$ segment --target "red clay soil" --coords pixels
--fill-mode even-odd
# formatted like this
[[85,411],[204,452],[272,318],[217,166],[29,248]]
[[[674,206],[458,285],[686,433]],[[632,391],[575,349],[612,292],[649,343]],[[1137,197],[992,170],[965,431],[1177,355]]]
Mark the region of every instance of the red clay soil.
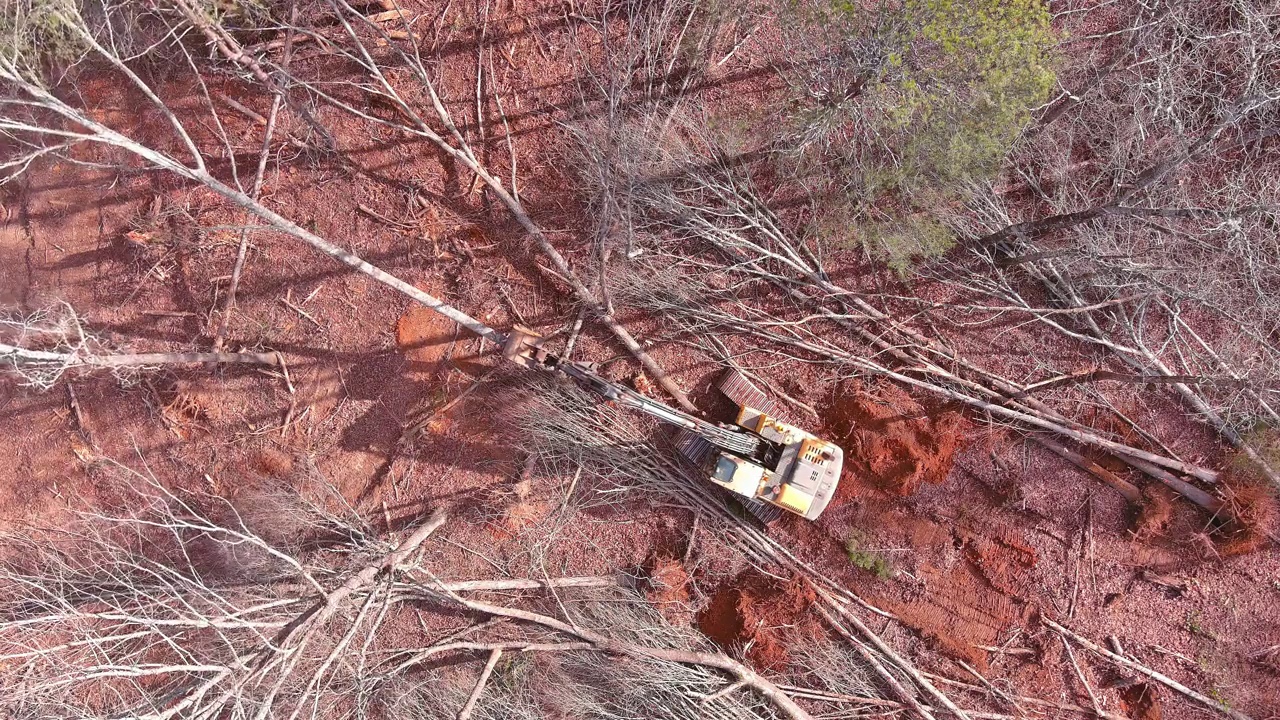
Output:
[[492,525],[491,530],[496,538],[507,540],[518,538],[522,532],[529,528],[534,527],[549,517],[558,507],[548,499],[541,499],[544,489],[538,488],[540,492],[536,492],[533,478],[523,472],[521,478],[509,489],[504,487],[495,494],[496,505],[502,508],[500,517]]
[[265,477],[273,477],[279,479],[286,479],[294,472],[294,461],[290,455],[278,449],[270,447],[264,447],[250,456],[251,468]]
[[1249,554],[1265,547],[1271,542],[1268,533],[1280,517],[1280,509],[1273,490],[1264,485],[1262,478],[1250,477],[1248,473],[1234,468],[1222,477],[1223,493],[1231,518],[1216,534],[1219,552],[1225,557]]
[[[446,579],[487,578],[501,572],[525,576],[605,574],[652,563],[650,595],[662,611],[698,601],[688,575],[718,586],[695,622],[725,648],[744,648],[761,669],[784,668],[794,638],[822,636],[809,587],[744,573],[722,546],[698,545],[687,569],[671,559],[653,563],[654,548],[682,547],[689,520],[682,512],[643,503],[583,512],[531,553],[541,509],[512,507],[559,494],[513,490],[521,461],[493,433],[479,390],[450,414],[457,422],[434,426],[407,447],[399,442],[405,426],[475,383],[477,374],[458,367],[479,344],[407,299],[277,235],[255,235],[228,338],[230,348],[268,348],[286,353],[296,394],[279,378],[251,369],[186,368],[127,384],[103,375],[70,377],[81,413],[76,417],[66,387],[43,393],[0,383],[0,435],[12,441],[11,462],[0,464],[0,524],[58,522],[72,501],[103,502],[102,459],[141,464],[167,483],[233,488],[237,477],[256,475],[330,483],[366,516],[402,528],[438,506],[453,506],[455,518],[431,546],[432,568]],[[1179,498],[1149,513],[1135,538],[1123,501],[1075,468],[1000,431],[972,429],[957,413],[930,413],[901,389],[881,383],[844,382],[824,404],[832,380],[794,362],[777,371],[788,392],[824,410],[825,432],[846,450],[846,473],[836,500],[817,524],[789,518],[768,531],[797,556],[901,620],[875,628],[926,669],[969,680],[947,657],[966,659],[993,681],[1022,693],[1089,704],[1060,650],[1030,619],[1040,610],[1096,641],[1115,634],[1131,656],[1206,693],[1219,689],[1237,708],[1263,718],[1277,708],[1273,646],[1280,646],[1276,550],[1231,555],[1234,536],[1203,555],[1188,539],[1208,526],[1206,515]],[[90,317],[90,329],[128,351],[207,349],[237,252],[234,234],[191,243],[175,222],[145,243],[127,240],[155,203],[192,210],[207,228],[245,221],[206,192],[184,188],[158,174],[122,174],[48,163],[0,190],[0,302],[31,311],[65,300]],[[547,333],[571,324],[578,306],[538,265],[526,238],[482,192],[467,193],[470,178],[429,148],[399,141],[372,143],[365,125],[324,109],[339,145],[368,172],[299,161],[273,165],[265,196],[271,205],[500,329],[520,320]],[[572,99],[575,82],[561,3],[535,2],[491,19],[490,30],[508,33],[491,81],[508,103],[523,196],[536,220],[557,231],[551,239],[578,267],[589,267],[590,243],[577,243],[590,223],[565,198],[556,105]],[[1218,440],[1187,420],[1185,409],[1171,403],[1149,410],[1121,405],[1187,457],[1213,457]],[[1041,337],[1023,328],[954,337],[961,355],[1013,367]],[[685,388],[706,390],[720,371],[678,345],[657,341],[650,352]],[[476,85],[471,61],[442,63],[444,92],[466,122]],[[844,545],[854,532],[894,562],[894,577],[882,580],[850,563]],[[1130,687],[1098,680],[1106,710],[1154,719]],[[600,361],[623,353],[606,331],[588,322],[575,357]],[[258,153],[260,129],[230,110],[222,115],[239,152]],[[766,63],[749,43],[724,66],[727,77]],[[624,323],[646,341],[670,330],[650,316],[630,315]],[[265,114],[271,99],[224,81],[221,90]],[[1180,697],[1159,686],[1153,690],[1167,717],[1192,717]],[[745,105],[766,102],[763,92],[735,82],[718,90]],[[474,12],[455,2],[441,28],[478,27]],[[423,642],[413,612],[388,622],[402,628],[401,647]],[[422,231],[405,231],[356,211],[359,203]],[[1090,363],[1089,353],[1063,343],[1055,356]],[[504,175],[505,142],[495,129],[489,143]],[[1096,679],[1112,670],[1081,652],[1086,672]],[[1243,488],[1237,498],[1247,517],[1263,514]],[[82,87],[103,108],[132,105]],[[862,266],[834,259],[831,272],[852,277]],[[607,368],[624,378],[636,370],[623,361]],[[199,97],[185,87],[166,90],[178,98]],[[1029,655],[986,652],[1003,644]],[[204,112],[194,101],[179,112]]]
[[396,336],[397,346],[414,365],[413,369],[419,372],[438,369],[438,365],[447,357],[450,346],[457,334],[457,327],[446,318],[426,307],[414,304],[398,320],[396,326]]
[[1034,578],[1032,571],[1038,563],[1038,555],[1034,549],[1017,538],[1015,533],[997,528],[991,535],[964,534],[964,547],[967,557],[991,586],[1002,593],[1014,598],[1024,599],[1031,596],[1031,588]]
[[942,652],[984,669],[988,666],[988,652],[980,648],[997,645],[1002,634],[1027,616],[1022,601],[1033,595],[1034,568],[1037,562],[1036,552],[1008,534],[997,534],[993,537],[954,528],[948,533],[947,528],[916,519],[912,535],[925,542],[914,546],[926,551],[946,544],[963,549],[959,557],[949,558],[945,555],[937,562],[921,562],[914,572],[929,591],[918,596],[895,597],[881,592],[869,593],[909,625],[917,629]]
[[[407,370],[425,378],[440,372],[447,372],[451,365],[471,374],[477,374],[485,370],[474,355],[469,354],[463,349],[465,341],[471,338],[470,333],[463,331],[449,319],[422,305],[412,304],[396,322],[396,344],[408,361]],[[423,288],[427,293],[438,294],[438,290]]]
[[1144,539],[1161,535],[1165,532],[1173,516],[1174,506],[1176,499],[1173,493],[1162,485],[1150,485],[1143,492],[1146,501],[1142,506],[1134,522],[1133,531],[1135,538]]
[[940,651],[949,656],[966,661],[983,671],[988,667],[988,652],[980,648],[998,644],[1000,636],[1021,618],[1018,604],[1011,598],[992,588],[983,574],[971,564],[965,563],[948,568],[922,564],[917,575],[928,588],[928,593],[918,598],[902,601],[875,593],[868,596],[888,610],[895,613],[904,623],[917,630]]
[[645,596],[670,623],[684,627],[690,624],[691,577],[681,561],[672,557],[663,555],[655,557],[648,567],[644,584]]
[[[947,518],[934,519],[904,512],[897,504],[926,486],[940,486],[950,476],[956,454],[968,445],[967,422],[960,413],[949,410],[930,412],[906,391],[892,384],[849,381],[839,386],[825,413],[828,435],[845,450],[845,470],[833,505],[818,523],[785,520],[781,527],[805,558],[815,562],[832,576],[843,579],[920,633],[934,649],[984,669],[988,666],[988,653],[980,647],[998,645],[1001,634],[1027,616],[1022,600],[1033,596],[1038,553],[1013,530],[1002,528],[967,528]],[[894,593],[884,580],[866,586],[873,573],[857,569],[847,556],[848,538],[870,535],[873,541],[859,543],[861,551],[885,554],[890,561],[903,556],[883,548],[909,549],[917,559],[912,575],[927,592]],[[869,530],[862,521],[850,523],[851,515],[875,519]]]
[[826,418],[834,441],[845,450],[844,481],[836,497],[837,502],[847,499],[854,482],[870,482],[880,488],[904,496],[912,494],[922,483],[941,483],[951,470],[953,455],[963,439],[964,420],[958,412],[944,412],[931,415],[903,389],[885,382],[869,386],[857,380],[840,385],[827,411]]
[[1119,691],[1121,706],[1128,717],[1132,720],[1162,720],[1163,715],[1161,706],[1153,684],[1143,682],[1139,682],[1123,688]]
[[806,580],[799,577],[785,583],[753,570],[749,570],[719,587],[713,594],[708,604],[697,616],[697,623],[702,632],[727,651],[734,652],[741,650],[756,668],[772,671],[782,671],[787,666],[789,659],[788,646],[809,637],[816,637],[825,632],[811,609],[817,600],[816,593]]

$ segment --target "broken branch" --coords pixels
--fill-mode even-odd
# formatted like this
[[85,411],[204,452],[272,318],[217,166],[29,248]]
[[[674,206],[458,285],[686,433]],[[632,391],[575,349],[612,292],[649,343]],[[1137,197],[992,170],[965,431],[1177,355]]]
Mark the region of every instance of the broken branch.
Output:
[[802,708],[775,684],[763,677],[747,666],[725,655],[712,653],[644,647],[627,642],[613,639],[589,629],[578,627],[542,614],[475,601],[466,600],[453,595],[456,601],[471,610],[491,615],[513,618],[556,630],[562,633],[578,637],[590,643],[597,649],[618,654],[684,664],[698,665],[719,669],[728,673],[763,695],[780,711],[792,720],[812,720],[812,716]]
[[1236,720],[1251,720],[1250,717],[1194,690],[1161,673],[1108,650],[1094,643],[1046,617],[1041,616],[1041,621],[1065,638],[1069,637],[1085,648],[1122,666],[1146,676],[1176,691],[1206,707]]
[[490,653],[489,659],[481,673],[471,694],[457,716],[457,720],[468,720],[486,685],[490,676],[503,653],[502,648],[494,648]]

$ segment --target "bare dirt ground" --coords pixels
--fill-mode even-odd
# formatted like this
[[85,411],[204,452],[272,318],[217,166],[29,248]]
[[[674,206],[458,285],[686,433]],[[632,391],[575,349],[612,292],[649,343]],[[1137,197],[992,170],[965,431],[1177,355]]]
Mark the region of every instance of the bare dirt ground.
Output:
[[[57,524],[74,505],[95,502],[95,474],[110,461],[149,471],[166,484],[227,492],[246,482],[324,478],[365,515],[397,528],[443,502],[460,508],[464,527],[451,535],[449,556],[434,563],[466,578],[545,571],[553,576],[624,572],[648,578],[651,597],[671,619],[692,624],[767,671],[786,672],[788,645],[824,632],[803,583],[761,577],[705,534],[693,533],[687,513],[635,501],[567,513],[563,483],[530,482],[498,416],[512,377],[479,342],[426,310],[282,237],[255,233],[228,338],[232,347],[277,349],[288,357],[290,378],[256,369],[192,369],[72,377],[46,393],[0,382],[0,428],[8,461],[0,464],[0,525]],[[1228,556],[1205,539],[1209,518],[1181,500],[1169,501],[1167,517],[1130,518],[1121,497],[1057,457],[971,413],[934,405],[889,385],[814,377],[800,398],[822,411],[821,433],[841,443],[849,458],[839,497],[818,523],[786,519],[768,530],[799,556],[895,618],[879,617],[877,631],[931,672],[968,683],[978,682],[956,662],[965,661],[991,682],[1022,694],[1087,706],[1091,703],[1057,636],[1039,625],[1042,612],[1100,643],[1110,637],[1150,666],[1258,718],[1280,715],[1275,673],[1249,658],[1280,641],[1280,551],[1271,545]],[[89,330],[121,347],[145,351],[209,347],[235,254],[234,232],[196,233],[179,209],[208,227],[241,221],[200,192],[145,174],[109,173],[50,163],[4,189],[0,247],[0,301],[32,311],[66,301],[85,316]],[[424,144],[354,134],[336,114],[331,125],[358,171],[295,159],[270,169],[264,197],[381,267],[442,296],[500,330],[520,321],[550,334],[571,324],[577,309],[562,286],[538,269],[538,259],[505,212]],[[572,229],[579,211],[567,194],[554,118],[564,116],[569,83],[565,16],[549,3],[492,18],[490,32],[511,62],[499,63],[495,91],[505,94],[525,201],[545,227]],[[1092,661],[1083,670],[1106,710],[1138,718],[1208,716],[1162,686],[1126,683],[1107,666]],[[654,357],[707,407],[716,367],[673,344],[653,347]],[[718,92],[757,91],[760,69],[748,59],[725,64]],[[1173,404],[1165,419],[1223,462],[1220,448]],[[622,352],[588,322],[580,356],[605,361]],[[459,67],[469,64],[469,14],[458,10],[456,52]],[[261,135],[255,123],[228,111],[231,132],[251,147]],[[636,370],[620,360],[604,366],[616,378],[632,378]],[[649,318],[623,317],[641,338],[655,326]],[[457,113],[465,118],[468,95],[458,91]]]

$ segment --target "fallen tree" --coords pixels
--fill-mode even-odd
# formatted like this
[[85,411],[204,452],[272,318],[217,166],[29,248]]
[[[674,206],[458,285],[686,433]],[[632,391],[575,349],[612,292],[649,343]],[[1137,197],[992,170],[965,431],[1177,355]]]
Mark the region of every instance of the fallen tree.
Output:
[[[239,494],[236,499],[170,492],[150,477],[113,464],[118,491],[130,501],[123,515],[83,509],[65,532],[31,530],[5,538],[7,549],[24,551],[0,566],[1,707],[43,717],[104,717],[187,718],[336,716],[372,706],[406,706],[456,686],[457,676],[439,688],[419,680],[420,664],[431,659],[429,675],[468,664],[479,652],[558,656],[554,662],[539,663],[542,678],[556,678],[554,687],[537,689],[548,698],[574,699],[580,707],[621,708],[645,695],[666,698],[648,707],[658,717],[694,717],[699,699],[736,682],[758,694],[724,695],[717,699],[727,716],[809,718],[787,694],[737,660],[710,649],[690,631],[671,627],[614,577],[441,581],[419,551],[448,521],[444,511],[434,513],[396,543],[380,540],[356,515],[330,512],[285,489]],[[456,624],[461,610],[462,627],[434,641],[396,631],[392,645],[377,641],[399,619],[427,611]],[[486,691],[482,679],[465,706],[490,717],[512,699],[507,689]],[[572,604],[551,603],[570,613],[556,618],[542,611],[538,591],[553,588],[557,597],[576,592]],[[479,598],[499,590],[534,592],[517,606]],[[588,675],[565,674],[565,663],[594,667]],[[464,706],[441,707],[433,701],[426,706],[455,714]],[[499,628],[485,618],[516,621]]]

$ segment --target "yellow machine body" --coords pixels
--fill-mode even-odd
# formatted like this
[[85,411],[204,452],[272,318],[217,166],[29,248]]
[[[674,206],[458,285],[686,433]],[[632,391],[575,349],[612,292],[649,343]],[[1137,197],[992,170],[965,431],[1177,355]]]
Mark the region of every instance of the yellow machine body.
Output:
[[711,473],[712,481],[739,495],[764,502],[811,520],[816,519],[828,505],[838,484],[843,462],[843,452],[837,445],[822,440],[802,429],[771,417],[749,406],[741,406],[735,423],[781,446],[782,451],[775,468],[771,470],[746,459],[724,452],[717,453]]
[[[814,520],[828,507],[839,481],[844,458],[841,448],[764,412],[754,405],[772,406],[772,401],[735,371],[720,382],[720,389],[740,406],[735,424],[747,433],[712,423],[666,405],[597,375],[589,365],[562,361],[545,350],[542,338],[534,331],[518,325],[509,332],[502,352],[507,359],[525,367],[555,370],[571,376],[606,397],[691,432],[711,454],[686,455],[700,464],[710,462],[710,479],[733,494]],[[757,503],[746,503],[749,510],[767,523],[781,514]]]

